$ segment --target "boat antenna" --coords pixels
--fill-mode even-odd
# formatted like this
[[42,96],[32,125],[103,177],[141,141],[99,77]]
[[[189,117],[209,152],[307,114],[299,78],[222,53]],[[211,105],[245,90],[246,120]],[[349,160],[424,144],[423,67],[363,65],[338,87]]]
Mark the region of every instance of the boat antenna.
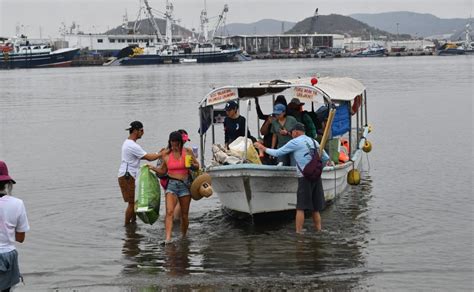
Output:
[[149,5],[148,0],[144,0],[144,4],[145,3],[149,18],[149,20],[154,30],[155,34],[157,38],[157,42],[160,42],[162,38],[162,34],[161,34],[158,26],[152,13],[152,9]]

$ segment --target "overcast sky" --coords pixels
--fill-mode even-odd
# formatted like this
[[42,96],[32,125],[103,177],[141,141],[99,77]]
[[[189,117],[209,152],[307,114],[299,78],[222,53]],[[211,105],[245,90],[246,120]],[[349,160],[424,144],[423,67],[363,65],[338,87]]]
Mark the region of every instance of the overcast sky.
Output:
[[[355,13],[374,13],[396,11],[411,11],[421,13],[429,13],[442,18],[469,18],[472,13],[473,0],[328,0],[324,1],[298,0],[207,0],[208,17],[218,16],[225,4],[229,4],[229,12],[227,16],[227,23],[249,23],[267,18],[297,22],[312,15],[313,11],[318,7],[320,15],[337,14],[347,15]],[[85,33],[99,33],[122,24],[123,15],[127,12],[130,21],[135,20],[139,5],[139,0],[0,0],[0,36],[13,36],[17,25],[22,26],[22,32],[33,38],[39,36],[41,31],[43,37],[59,37],[59,29],[62,22],[69,26],[74,20]],[[175,17],[181,20],[181,25],[188,28],[198,28],[200,12],[204,5],[204,0],[173,0]],[[150,5],[155,9],[161,11],[165,11],[165,0],[149,0]]]

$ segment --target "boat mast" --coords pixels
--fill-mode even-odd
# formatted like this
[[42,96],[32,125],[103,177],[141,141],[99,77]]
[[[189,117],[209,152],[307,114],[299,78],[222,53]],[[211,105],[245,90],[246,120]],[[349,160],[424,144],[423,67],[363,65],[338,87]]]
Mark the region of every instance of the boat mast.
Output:
[[211,35],[211,36],[210,40],[213,41],[216,34],[222,23],[225,23],[226,16],[229,9],[227,4],[225,4],[223,9],[220,15],[219,16],[217,23],[214,30],[213,31]]
[[162,38],[159,28],[152,13],[152,10],[150,6],[149,5],[148,0],[144,0],[145,6],[146,4],[146,9],[148,13],[149,19],[154,30],[155,34],[157,38],[157,42],[160,42]]
[[471,27],[470,23],[468,23],[466,24],[465,35],[465,49],[471,49],[471,42],[470,37]]
[[209,20],[207,16],[207,13],[206,0],[204,2],[204,8],[201,12],[200,21],[201,19],[201,32],[203,35],[205,41],[208,41],[208,26]]
[[167,45],[171,45],[172,43],[172,31],[173,11],[173,4],[167,0],[166,3],[166,11],[165,15],[166,23],[166,34],[165,36]]

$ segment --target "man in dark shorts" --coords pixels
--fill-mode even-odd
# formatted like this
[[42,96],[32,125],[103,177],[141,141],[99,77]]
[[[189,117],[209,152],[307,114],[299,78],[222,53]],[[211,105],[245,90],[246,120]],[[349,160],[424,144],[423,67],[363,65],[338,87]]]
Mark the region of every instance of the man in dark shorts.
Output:
[[[296,168],[298,179],[297,201],[296,210],[296,232],[301,234],[304,223],[304,211],[308,210],[312,212],[312,217],[315,229],[321,231],[321,221],[320,212],[324,206],[324,194],[321,177],[315,181],[311,181],[304,177],[300,170],[304,168],[311,159],[310,151],[318,151],[319,147],[319,143],[311,138],[305,135],[305,128],[303,124],[298,122],[290,129],[291,135],[293,139],[288,142],[283,146],[277,149],[270,149],[258,142],[253,145],[269,155],[276,157],[288,154],[292,154],[298,166]],[[324,150],[321,158],[324,166],[329,161],[329,157]],[[314,149],[315,145],[317,149]]]
[[131,126],[125,130],[129,131],[129,135],[122,145],[122,151],[121,162],[118,175],[118,181],[124,202],[128,203],[125,213],[125,225],[136,222],[136,217],[134,209],[135,197],[135,180],[139,170],[140,164],[140,160],[144,159],[145,160],[152,161],[160,158],[162,154],[156,152],[154,153],[148,153],[144,151],[140,145],[135,142],[143,137],[144,131],[143,124],[139,121],[134,121],[129,125]]

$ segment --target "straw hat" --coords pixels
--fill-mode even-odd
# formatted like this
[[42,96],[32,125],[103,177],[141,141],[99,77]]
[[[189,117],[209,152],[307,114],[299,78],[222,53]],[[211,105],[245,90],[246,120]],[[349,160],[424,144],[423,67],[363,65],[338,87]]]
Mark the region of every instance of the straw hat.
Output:
[[209,174],[205,173],[199,175],[193,182],[190,189],[192,198],[195,200],[199,200],[203,197],[208,197],[212,195],[213,194],[213,190],[211,184],[211,178]]

